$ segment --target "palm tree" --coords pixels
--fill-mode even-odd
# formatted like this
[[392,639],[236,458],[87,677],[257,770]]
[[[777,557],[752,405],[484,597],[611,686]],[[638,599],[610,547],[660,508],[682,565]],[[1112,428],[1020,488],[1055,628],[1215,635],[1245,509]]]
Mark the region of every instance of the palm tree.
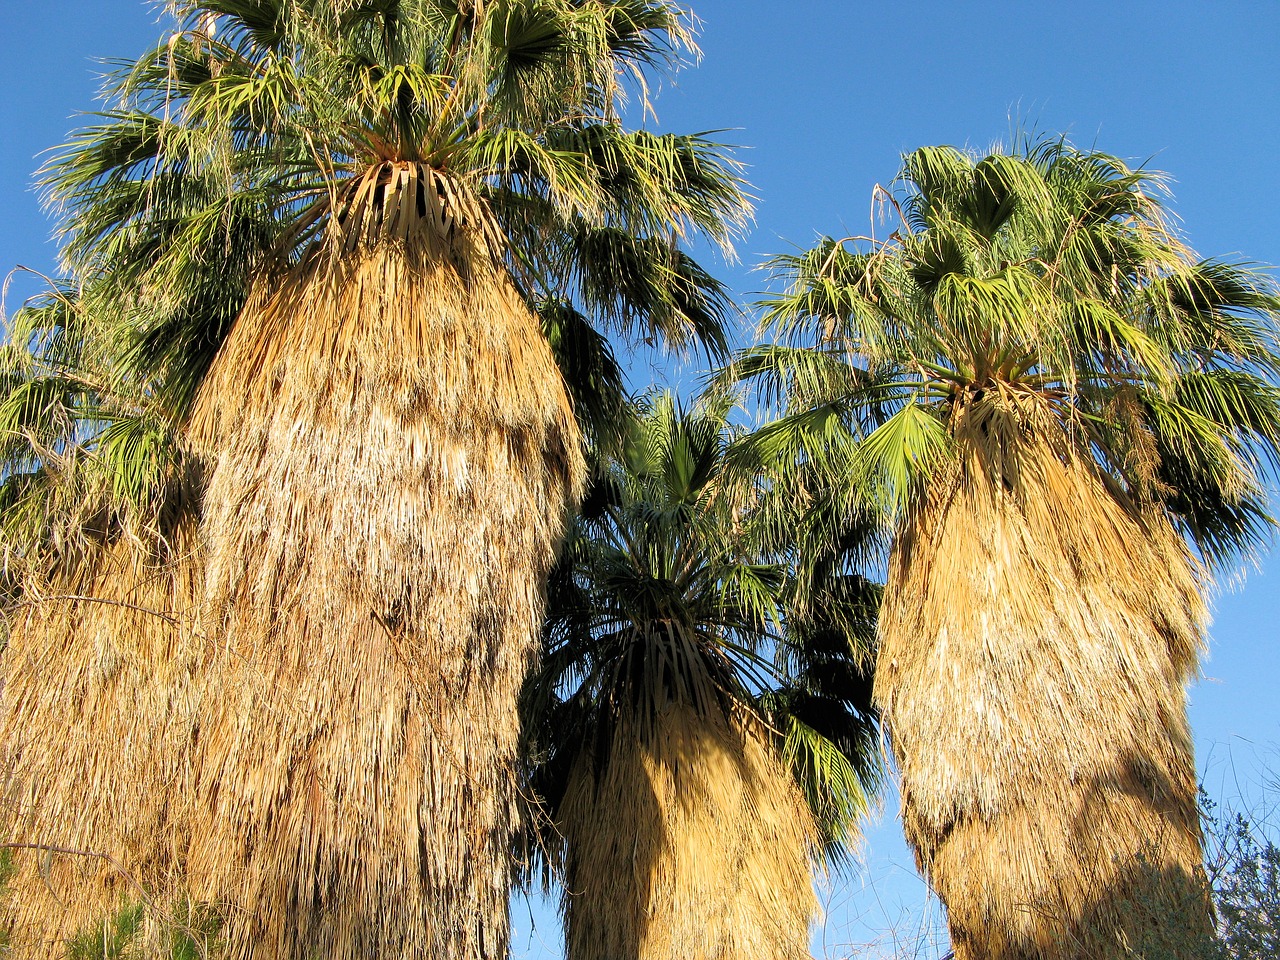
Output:
[[113,377],[151,398],[200,466],[197,631],[206,641],[186,876],[191,896],[224,906],[223,935],[231,956],[504,955],[519,688],[535,654],[544,578],[583,480],[579,431],[538,312],[561,334],[594,323],[675,343],[724,347],[722,291],[679,247],[694,232],[726,245],[746,211],[735,168],[708,139],[624,130],[619,105],[628,93],[647,107],[645,72],[693,50],[686,17],[664,0],[537,0],[479,3],[438,0],[213,0],[173,5],[184,26],[120,74],[110,111],[71,141],[46,172],[53,198],[67,208],[65,258],[92,298]]
[[1162,179],[1116,158],[1053,140],[979,158],[946,146],[908,154],[894,190],[878,192],[894,224],[886,238],[824,239],[815,249],[772,261],[788,288],[765,302],[765,319],[781,342],[744,353],[735,370],[781,400],[784,416],[754,437],[753,455],[842,478],[847,502],[874,505],[896,526],[879,626],[875,692],[900,770],[905,833],[947,909],[957,958],[1110,957],[1152,945],[1174,955],[1208,927],[1185,688],[1203,643],[1208,572],[1254,546],[1270,528],[1262,490],[1280,438],[1275,288],[1250,268],[1196,258],[1173,231],[1160,201]]
[[[808,927],[816,908],[810,872],[822,847],[836,860],[850,848],[880,770],[867,667],[876,590],[864,580],[829,572],[822,611],[812,602],[802,629],[779,631],[799,595],[794,534],[788,556],[775,511],[763,505],[764,490],[742,490],[725,471],[729,404],[709,400],[687,413],[666,393],[640,403],[628,438],[615,458],[602,461],[551,582],[542,666],[525,690],[532,792],[540,800],[541,856],[563,882],[562,911],[570,960],[780,957],[807,958]],[[856,632],[839,631],[832,611],[845,613]]]
[[59,283],[16,313],[0,356],[0,477],[0,541],[4,549],[4,607],[7,634],[2,657],[4,695],[0,700],[0,758],[4,774],[4,841],[19,847],[4,883],[7,944],[12,955],[44,955],[80,933],[101,938],[103,921],[116,917],[122,895],[136,902],[140,891],[171,889],[185,841],[191,741],[200,716],[197,670],[206,646],[193,630],[200,569],[193,561],[194,527],[184,503],[195,486],[174,431],[142,391],[114,387],[85,305],[93,298]]

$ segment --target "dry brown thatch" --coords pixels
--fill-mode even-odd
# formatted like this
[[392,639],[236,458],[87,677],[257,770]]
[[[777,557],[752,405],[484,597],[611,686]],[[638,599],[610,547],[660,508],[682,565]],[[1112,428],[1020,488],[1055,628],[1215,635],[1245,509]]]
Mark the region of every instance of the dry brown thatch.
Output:
[[123,901],[137,903],[153,897],[162,914],[181,883],[190,801],[190,752],[199,717],[199,667],[208,646],[193,631],[193,602],[200,590],[198,564],[185,551],[186,536],[175,542],[178,555],[161,564],[130,540],[120,540],[72,577],[30,588],[13,617],[11,634],[0,663],[4,694],[0,698],[0,760],[4,779],[3,842],[22,845],[13,850],[15,871],[2,905],[14,957],[64,957],[67,939],[115,916]]
[[808,930],[817,908],[810,871],[817,837],[810,814],[790,775],[765,741],[720,717],[704,716],[687,706],[670,706],[656,717],[653,737],[639,737],[630,725],[620,722],[614,729],[607,760],[596,770],[591,750],[577,760],[557,822],[566,844],[565,905],[567,956],[572,960],[728,960],[808,960]]
[[1194,670],[1207,616],[1192,563],[1166,519],[1131,509],[1103,485],[1093,465],[1042,440],[1052,430],[1023,411],[1014,431],[989,419],[957,434],[966,457],[950,483],[938,483],[895,544],[881,617],[876,689],[902,773],[905,832],[948,910],[958,960],[1040,960],[1114,957],[1152,937],[1190,944],[1209,922],[1200,882],[1200,842],[1192,748],[1185,712],[1185,684]]
[[[375,232],[382,222],[391,238],[320,252],[241,313],[198,398],[190,432],[212,461],[202,532],[208,552],[209,632],[220,651],[202,727],[201,808],[190,858],[192,893],[225,906],[227,948],[232,958],[504,957],[519,689],[536,650],[545,579],[583,475],[579,436],[553,356],[531,311],[473,229],[462,225],[442,177],[388,164],[371,196],[353,201],[351,222]],[[426,229],[411,216],[419,174],[426,180]],[[382,204],[384,220],[373,219],[360,204]]]

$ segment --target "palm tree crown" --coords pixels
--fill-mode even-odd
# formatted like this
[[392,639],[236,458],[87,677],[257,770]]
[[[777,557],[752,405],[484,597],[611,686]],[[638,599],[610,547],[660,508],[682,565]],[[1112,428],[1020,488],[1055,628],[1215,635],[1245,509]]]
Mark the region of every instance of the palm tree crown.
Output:
[[849,241],[826,240],[809,252],[775,258],[772,264],[792,286],[766,303],[766,322],[788,345],[760,348],[743,355],[741,371],[785,392],[791,413],[765,432],[760,441],[780,449],[812,443],[816,455],[851,454],[876,501],[895,515],[970,442],[997,449],[1020,417],[991,418],[1033,399],[1076,453],[1094,461],[1129,499],[1158,504],[1208,559],[1221,562],[1257,541],[1267,528],[1263,489],[1280,430],[1275,383],[1278,362],[1272,316],[1280,301],[1261,274],[1222,261],[1198,260],[1172,230],[1160,202],[1161,176],[1055,141],[977,160],[951,147],[925,148],[907,156],[898,193],[881,195],[901,220],[886,238],[850,250]]
[[[175,432],[255,280],[328,250],[405,231],[431,208],[445,230],[454,216],[442,203],[481,203],[496,249],[541,317],[585,427],[597,433],[618,422],[622,379],[612,351],[596,328],[724,352],[727,300],[723,288],[681,250],[677,240],[699,230],[725,247],[747,213],[736,166],[707,138],[624,130],[618,112],[628,94],[647,103],[646,68],[677,65],[694,48],[688,15],[663,2],[409,3],[261,1],[170,4],[186,27],[116,74],[100,123],[78,131],[42,172],[50,202],[61,211],[66,266],[73,277],[17,313],[5,355],[6,495],[25,509],[5,511],[7,542],[34,556],[49,534],[44,518],[97,512],[104,484],[113,509],[130,523],[153,527],[182,449]],[[82,462],[94,476],[41,467],[81,449],[98,453]],[[79,490],[79,509],[66,499]]]
[[532,303],[570,303],[610,330],[639,330],[681,344],[701,341],[722,350],[723,292],[677,245],[693,230],[726,246],[747,212],[735,166],[707,138],[624,130],[619,106],[629,93],[646,100],[645,69],[676,64],[693,47],[687,16],[665,2],[576,0],[479,4],[410,0],[380,3],[340,0],[174,3],[187,27],[117,74],[110,109],[59,152],[44,171],[50,198],[69,212],[63,227],[67,263],[92,292],[96,306],[131,336],[118,344],[120,375],[140,377],[169,399],[173,414],[181,417],[247,295],[251,279],[313,257],[409,236],[429,222],[443,235],[470,225],[508,267]]

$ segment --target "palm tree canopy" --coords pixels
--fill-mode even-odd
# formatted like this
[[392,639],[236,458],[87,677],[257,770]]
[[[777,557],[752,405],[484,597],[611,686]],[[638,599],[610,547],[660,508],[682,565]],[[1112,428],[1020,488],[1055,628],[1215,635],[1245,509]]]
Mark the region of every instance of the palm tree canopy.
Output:
[[52,563],[71,573],[92,554],[92,546],[123,535],[162,549],[182,511],[184,454],[171,420],[139,384],[118,379],[105,353],[93,337],[93,324],[82,292],[70,283],[51,283],[47,291],[17,310],[8,329],[8,341],[0,350],[0,540],[4,545],[5,577],[19,579],[24,574],[48,575]]
[[748,213],[736,166],[707,136],[625,131],[619,114],[628,94],[648,105],[645,70],[678,65],[694,49],[688,16],[663,0],[548,0],[478,4],[423,0],[220,0],[170,5],[184,28],[115,76],[107,110],[63,147],[43,171],[50,202],[68,211],[62,230],[67,267],[84,282],[93,278],[98,310],[111,314],[122,375],[145,379],[181,417],[256,275],[292,265],[322,246],[337,250],[405,235],[420,218],[492,229],[494,245],[532,302],[572,306],[606,328],[724,350],[725,292],[680,249],[680,239],[700,232],[726,247]]
[[[764,301],[764,320],[779,342],[744,352],[733,367],[736,375],[753,381],[786,415],[757,434],[753,455],[779,461],[839,465],[850,497],[868,498],[890,516],[900,516],[926,481],[977,446],[991,465],[1017,452],[1013,434],[1035,422],[1075,453],[1095,462],[1115,494],[1138,505],[1158,505],[1210,563],[1224,563],[1257,543],[1271,527],[1264,494],[1280,440],[1280,352],[1276,330],[1280,301],[1273,281],[1252,266],[1198,258],[1179,237],[1163,204],[1164,177],[1055,139],[979,157],[951,147],[926,147],[909,154],[891,189],[876,192],[893,227],[886,237],[824,238],[813,250],[777,257],[770,264],[787,288]],[[1016,463],[993,465],[1011,483]]]
[[705,135],[664,135],[624,129],[620,116],[628,96],[649,110],[646,70],[674,69],[695,52],[689,15],[663,0],[547,0],[482,4],[412,0],[216,0],[168,5],[180,28],[134,63],[120,64],[109,86],[107,108],[57,152],[41,174],[48,201],[63,214],[61,233],[68,276],[15,315],[3,363],[5,496],[25,507],[5,513],[7,543],[29,555],[52,534],[37,518],[82,517],[104,505],[69,481],[73,456],[94,476],[83,482],[110,493],[110,511],[138,527],[155,529],[183,451],[176,430],[256,281],[359,245],[405,236],[426,219],[441,227],[475,221],[539,315],[584,427],[599,442],[615,442],[624,380],[607,336],[616,333],[723,354],[729,302],[724,288],[682,250],[682,240],[697,232],[726,248],[749,213],[736,164]]
[[[532,784],[553,818],[572,766],[585,749],[605,766],[615,725],[630,724],[640,737],[652,736],[659,716],[670,704],[691,708],[698,714],[732,716],[760,724],[791,769],[815,816],[829,860],[839,863],[857,843],[859,821],[880,781],[879,751],[870,693],[870,659],[878,589],[829,555],[803,566],[793,526],[797,512],[784,513],[768,490],[745,490],[727,470],[726,452],[737,431],[729,425],[729,403],[711,397],[687,411],[667,393],[641,400],[619,456],[599,465],[550,584],[542,666],[525,689],[531,753],[539,759]],[[852,531],[839,556],[851,558],[871,534]]]

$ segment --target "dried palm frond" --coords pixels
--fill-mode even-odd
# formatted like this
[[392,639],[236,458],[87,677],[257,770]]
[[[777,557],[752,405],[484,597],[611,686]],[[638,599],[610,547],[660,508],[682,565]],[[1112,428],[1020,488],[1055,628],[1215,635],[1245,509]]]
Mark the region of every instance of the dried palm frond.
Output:
[[194,605],[200,593],[200,566],[190,552],[190,533],[178,533],[160,557],[126,538],[100,549],[93,563],[78,563],[72,576],[25,582],[0,664],[4,692],[0,699],[0,769],[4,778],[2,842],[13,851],[14,872],[7,882],[3,911],[13,957],[62,957],[68,939],[116,914],[122,901],[166,903],[180,891],[190,815],[192,754],[201,712],[199,672],[208,646],[195,631]]
[[880,621],[881,641],[876,683],[903,776],[903,817],[907,835],[949,913],[953,943],[960,960],[1018,960],[1115,956],[1116,943],[1138,946],[1149,927],[1177,931],[1206,924],[1193,754],[1183,690],[1194,669],[1206,621],[1197,568],[1165,516],[1135,509],[1105,485],[1095,465],[1081,458],[1044,421],[1050,414],[1033,398],[1005,399],[979,405],[956,433],[968,455],[911,516],[894,548]]
[[653,719],[652,736],[642,736],[622,722],[614,728],[607,761],[596,770],[591,750],[579,756],[559,812],[569,863],[565,872],[576,886],[565,893],[567,954],[577,960],[608,960],[622,956],[644,960],[738,960],[762,957],[797,960],[808,957],[808,927],[818,908],[809,873],[818,843],[813,819],[796,784],[763,732],[713,712],[707,714],[674,702]]
[[460,941],[483,957],[505,950],[519,688],[536,652],[545,580],[584,471],[579,437],[559,373],[537,319],[492,254],[478,203],[448,192],[442,177],[414,169],[371,172],[369,205],[346,222],[365,237],[407,210],[412,226],[375,246],[338,240],[271,284],[243,311],[197,397],[190,434],[212,459],[202,532],[208,551],[209,632],[219,651],[202,728],[199,811],[189,864],[196,898],[227,904],[224,934],[231,957],[455,956]]

